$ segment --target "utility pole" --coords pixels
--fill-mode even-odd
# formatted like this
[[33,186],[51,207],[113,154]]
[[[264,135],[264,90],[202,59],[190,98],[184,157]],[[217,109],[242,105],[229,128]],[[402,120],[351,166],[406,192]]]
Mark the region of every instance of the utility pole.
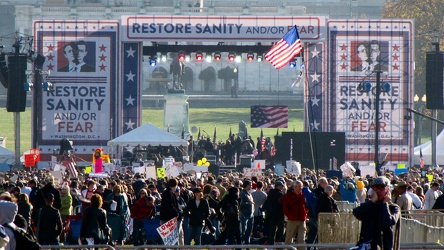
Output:
[[381,175],[381,164],[379,160],[379,134],[380,126],[379,121],[380,103],[381,85],[380,81],[381,73],[382,73],[380,69],[378,63],[378,68],[373,72],[376,73],[376,83],[375,96],[376,94],[375,101],[375,131],[374,152],[374,157],[375,167],[377,171],[378,175]]

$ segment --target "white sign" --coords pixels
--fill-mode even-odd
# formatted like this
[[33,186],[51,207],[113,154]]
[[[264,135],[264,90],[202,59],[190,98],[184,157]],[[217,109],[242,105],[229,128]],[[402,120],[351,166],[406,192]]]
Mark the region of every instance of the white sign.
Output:
[[155,166],[150,166],[145,168],[145,175],[147,179],[157,179],[156,168]]
[[265,169],[265,160],[254,160],[251,164],[251,168]]
[[372,177],[375,177],[375,167],[374,165],[372,166],[360,166],[360,168],[359,168],[361,172],[361,177],[366,177],[368,175]]
[[177,225],[177,217],[176,217],[158,227],[157,230],[161,237],[165,245],[172,246],[170,245],[175,245],[178,243],[179,235],[179,231]]
[[276,41],[280,39],[296,24],[298,29],[301,40],[318,40],[325,31],[326,18],[313,16],[211,16],[151,16],[122,16],[122,21],[123,29],[126,30],[126,36],[122,39],[135,40],[139,41],[144,39],[165,40],[177,39],[182,40],[200,40],[200,39],[221,41],[232,40],[236,41],[245,39],[259,41]]
[[345,162],[344,164],[340,166],[340,169],[342,172],[343,177],[353,177],[355,172],[356,172],[356,169],[352,166],[350,162]]
[[165,169],[165,172],[169,179],[170,178],[174,178],[180,175],[180,173],[177,167],[173,165],[167,165]]
[[296,175],[300,175],[301,173],[301,165],[300,163],[293,160],[291,161],[286,161],[286,165],[287,171]]
[[250,178],[250,180],[253,176],[260,177],[262,176],[262,169],[254,168],[244,168],[244,174],[245,178]]

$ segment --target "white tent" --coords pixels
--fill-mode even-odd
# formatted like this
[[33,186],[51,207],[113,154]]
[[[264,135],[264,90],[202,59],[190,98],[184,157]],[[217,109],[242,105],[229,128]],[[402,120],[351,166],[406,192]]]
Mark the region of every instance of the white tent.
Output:
[[144,146],[150,145],[155,146],[161,145],[162,146],[187,146],[188,142],[151,124],[152,123],[147,123],[108,142],[108,147],[121,146],[129,146],[134,147],[139,145]]
[[[413,164],[415,165],[419,165],[420,151],[421,149],[422,151],[423,157],[425,165],[431,165],[432,159],[432,146],[431,141],[429,141],[425,143],[415,147],[414,149],[414,153]],[[437,136],[436,143],[436,158],[437,164],[441,166],[444,165],[444,130]]]
[[11,164],[15,162],[15,156],[14,152],[11,151],[5,148],[0,146],[0,164],[4,162],[8,162],[6,163]]

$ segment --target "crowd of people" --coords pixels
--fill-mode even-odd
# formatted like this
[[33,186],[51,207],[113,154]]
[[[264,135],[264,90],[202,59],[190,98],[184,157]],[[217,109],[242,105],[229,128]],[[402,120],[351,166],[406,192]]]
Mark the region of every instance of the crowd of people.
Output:
[[[42,170],[17,170],[7,173],[2,182],[0,194],[0,225],[12,224],[35,236],[40,245],[79,244],[79,239],[82,244],[163,244],[160,238],[147,241],[147,235],[153,233],[144,231],[146,221],[158,221],[156,227],[177,217],[178,245],[235,244],[309,244],[317,242],[318,220],[319,213],[332,213],[339,212],[337,201],[346,201],[360,204],[352,213],[363,223],[360,243],[370,242],[386,249],[395,249],[399,242],[399,235],[395,234],[400,216],[416,209],[444,209],[444,202],[442,174],[434,172],[433,181],[421,176],[420,170],[411,169],[409,173],[397,176],[389,170],[379,177],[348,176],[341,179],[335,177],[327,178],[324,170],[315,171],[304,168],[299,176],[287,172],[284,176],[278,176],[271,170],[265,170],[262,175],[246,178],[241,172],[230,172],[217,176],[207,173],[198,178],[194,175],[182,173],[175,178],[147,179],[141,174],[134,174],[128,170],[124,173],[113,172],[106,178],[91,178],[84,174],[79,174],[78,178],[70,179],[68,173],[62,183],[55,183],[50,171]],[[74,215],[81,216],[80,238],[73,241],[68,229],[67,218]],[[17,249],[14,235],[9,227],[0,227],[6,234],[2,241],[7,242],[5,249]]]

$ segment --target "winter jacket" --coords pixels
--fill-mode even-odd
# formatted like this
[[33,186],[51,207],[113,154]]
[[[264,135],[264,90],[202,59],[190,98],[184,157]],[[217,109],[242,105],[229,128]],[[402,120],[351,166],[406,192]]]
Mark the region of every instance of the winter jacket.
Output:
[[186,211],[189,218],[189,224],[195,226],[197,226],[204,225],[204,221],[208,218],[210,214],[210,210],[209,206],[208,201],[204,199],[200,199],[199,206],[197,206],[196,201],[195,199],[192,199],[188,202]]
[[305,198],[303,194],[303,193],[296,194],[295,192],[289,191],[288,193],[283,196],[282,205],[283,211],[288,220],[293,221],[304,221],[307,219],[308,209],[305,203]]

